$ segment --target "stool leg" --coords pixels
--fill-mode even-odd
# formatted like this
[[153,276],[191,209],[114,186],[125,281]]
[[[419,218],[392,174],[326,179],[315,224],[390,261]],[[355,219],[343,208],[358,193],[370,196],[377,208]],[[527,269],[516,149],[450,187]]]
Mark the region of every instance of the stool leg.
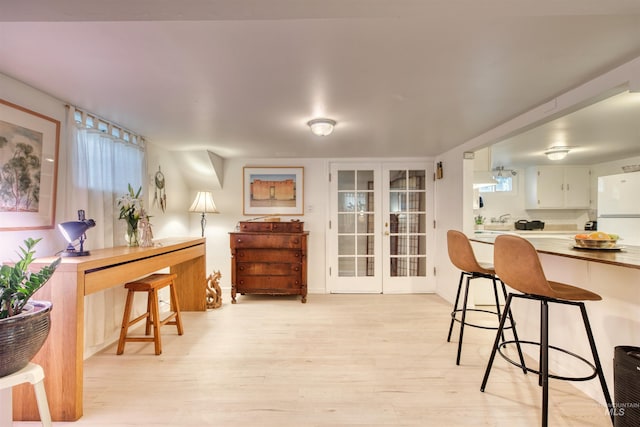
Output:
[[[505,311],[508,315],[511,325],[512,332],[521,364],[523,372],[526,376],[527,370],[520,344],[516,329],[516,323],[513,317],[511,309],[507,310],[509,311]],[[502,290],[505,300],[507,299],[507,293],[505,284],[500,280]]]
[[119,341],[117,351],[117,355],[123,354],[124,349],[125,345],[125,341],[128,330],[129,323],[131,310],[132,306],[134,292],[132,290],[128,290],[124,311]]
[[507,315],[510,311],[511,302],[514,294],[509,293],[506,300],[504,309],[496,335],[489,360],[487,366],[481,386],[481,391],[484,392],[489,376],[496,353],[500,342],[500,338],[503,330]]
[[157,290],[153,289],[149,291],[149,298],[154,298],[151,302],[151,309],[153,326],[153,330],[155,349],[155,354],[160,355],[162,351],[161,346],[160,322],[159,315],[159,309],[158,296],[156,291]]
[[45,427],[52,427],[52,422],[47,399],[46,393],[43,381],[38,382],[33,384],[34,389],[38,408],[42,425]]
[[171,297],[174,307],[176,315],[175,320],[178,332],[178,335],[183,335],[183,327],[182,323],[181,318],[179,303],[176,292],[174,282],[171,282],[170,289]]
[[601,385],[607,406],[612,422],[614,424],[614,408],[608,388],[605,379],[595,343],[584,303],[579,303],[580,309],[590,345],[596,369]]
[[549,374],[548,351],[549,347],[548,336],[548,302],[543,300],[541,306],[541,317],[540,321],[541,327],[540,363],[541,378],[543,391],[542,396],[542,427],[547,427],[548,423],[548,401],[549,393],[548,386]]
[[450,326],[447,339],[447,342],[450,342],[451,337],[454,324],[455,320],[456,310],[457,312],[459,300],[462,287],[463,280],[465,273],[461,272],[458,286],[457,293],[454,305],[453,310],[451,314],[452,320],[451,318]]
[[461,352],[463,339],[464,327],[466,319],[466,314],[468,298],[470,279],[471,281],[471,275],[467,276],[464,297],[463,302],[461,322],[460,325],[460,330],[458,346],[456,362],[456,365],[459,365],[460,363]]
[[13,426],[12,390],[12,386],[7,388],[0,389],[0,427],[9,427]]
[[[492,279],[493,288],[495,301],[496,305],[496,312],[499,320],[501,317],[501,312],[499,299],[497,289],[497,280],[495,276],[493,276]],[[504,331],[501,337],[503,341],[507,341],[505,340]]]
[[146,336],[150,335],[151,331],[151,323],[154,319],[151,319],[152,308],[153,298],[151,290],[147,295],[147,315],[145,323],[145,334]]

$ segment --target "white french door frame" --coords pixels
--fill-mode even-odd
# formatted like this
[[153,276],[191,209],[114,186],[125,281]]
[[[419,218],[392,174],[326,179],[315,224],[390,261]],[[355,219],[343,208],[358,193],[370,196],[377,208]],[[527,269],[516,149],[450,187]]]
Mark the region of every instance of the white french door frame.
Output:
[[[433,274],[434,260],[434,197],[433,160],[409,161],[363,161],[352,162],[329,162],[328,169],[330,175],[326,257],[327,261],[327,293],[427,293],[435,291],[435,282]],[[391,261],[390,240],[394,233],[389,233],[388,223],[391,211],[390,207],[389,172],[395,170],[424,170],[426,187],[424,215],[424,244],[426,248],[425,264],[420,266],[421,276],[391,274]],[[338,175],[341,170],[348,175],[352,171],[362,171],[365,175],[372,170],[374,186],[365,196],[359,191],[346,189],[338,190]],[[363,200],[373,200],[372,207],[366,208],[358,207],[359,214],[349,206],[345,207],[345,197]],[[340,238],[344,242],[366,242],[368,249],[364,252],[358,249],[358,243],[348,244],[346,253],[344,244],[340,246]],[[373,230],[364,232],[365,236],[359,231],[364,217],[372,224]],[[367,273],[363,273],[363,265],[367,266]],[[353,264],[357,265],[351,271],[349,266]],[[339,209],[339,197],[343,206]],[[355,263],[349,258],[356,258]]]

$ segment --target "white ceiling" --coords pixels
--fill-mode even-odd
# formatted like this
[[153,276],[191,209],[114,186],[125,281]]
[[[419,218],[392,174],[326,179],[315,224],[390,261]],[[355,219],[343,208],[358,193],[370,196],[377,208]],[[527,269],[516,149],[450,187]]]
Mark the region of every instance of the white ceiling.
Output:
[[[58,0],[0,1],[0,72],[146,136],[150,141],[173,150],[209,150],[223,157],[371,157],[434,156],[458,145],[594,77],[640,55],[640,2],[636,0],[314,0]],[[304,123],[317,116],[327,116],[339,122],[331,137],[313,137]]]

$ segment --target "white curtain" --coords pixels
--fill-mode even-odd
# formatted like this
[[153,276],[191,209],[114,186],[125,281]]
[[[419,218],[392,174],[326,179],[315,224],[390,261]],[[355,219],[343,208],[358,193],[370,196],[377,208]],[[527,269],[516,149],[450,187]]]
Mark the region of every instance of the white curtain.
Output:
[[[116,199],[126,193],[129,183],[135,189],[142,187],[146,173],[145,149],[141,144],[134,144],[112,136],[107,133],[76,123],[75,109],[71,106],[67,119],[68,139],[68,164],[69,170],[66,176],[66,195],[65,220],[77,220],[77,210],[84,209],[87,217],[96,220],[96,226],[88,231],[85,249],[94,249],[125,245],[126,223],[118,219],[119,214]],[[93,294],[85,297],[85,358],[94,353],[113,340],[119,331],[121,325],[125,294],[124,289],[120,287]]]

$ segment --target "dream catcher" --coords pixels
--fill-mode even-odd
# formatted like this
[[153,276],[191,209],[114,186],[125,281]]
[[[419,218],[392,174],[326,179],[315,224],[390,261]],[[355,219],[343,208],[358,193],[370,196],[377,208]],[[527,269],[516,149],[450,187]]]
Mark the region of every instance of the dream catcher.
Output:
[[165,178],[161,170],[160,165],[155,175],[155,190],[153,203],[154,207],[160,207],[163,213],[165,212],[166,206],[165,180]]

